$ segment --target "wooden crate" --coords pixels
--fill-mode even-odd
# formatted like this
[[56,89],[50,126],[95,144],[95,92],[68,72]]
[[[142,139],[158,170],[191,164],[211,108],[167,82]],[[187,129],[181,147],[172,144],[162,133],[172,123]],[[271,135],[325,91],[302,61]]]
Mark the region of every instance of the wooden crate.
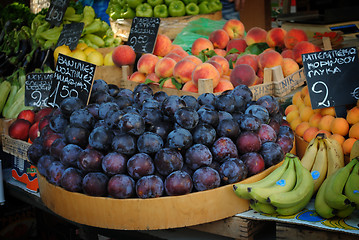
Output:
[[299,70],[292,74],[284,78],[281,66],[278,66],[271,68],[272,72],[272,80],[274,87],[273,91],[273,95],[277,97],[281,97],[285,96],[289,94],[294,90],[302,86],[306,83],[306,79],[304,71],[304,68],[299,69]]
[[327,231],[314,228],[305,226],[289,224],[281,223],[276,223],[276,239],[283,239],[300,240],[304,239],[337,240],[351,240],[358,239],[358,236],[356,235],[346,233],[338,232]]
[[[185,95],[189,95],[193,96],[197,98],[199,96],[203,93],[213,93],[213,86],[210,79],[200,79],[198,85],[198,93],[191,92],[168,88],[162,88],[157,84],[150,84],[151,88],[152,88],[153,92],[163,91],[170,95],[176,95],[180,96]],[[265,69],[265,76],[267,75],[266,79],[263,84],[261,84],[249,87],[253,94],[253,100],[256,100],[262,96],[267,95],[273,95],[273,88],[272,79],[271,75],[272,73],[270,69]],[[135,82],[129,80],[130,75],[132,72],[130,66],[122,66],[122,75],[123,77],[121,83],[120,82],[121,87],[126,88],[133,90],[139,83]],[[216,95],[221,94],[219,93],[215,93]]]
[[[98,66],[95,71],[94,80],[99,79],[101,79],[105,81],[109,84],[113,84],[118,86],[121,87],[120,84],[121,84],[121,80],[123,77],[123,71],[120,67],[114,66]],[[114,50],[114,48],[100,48],[96,50],[100,52],[101,52],[104,57],[107,53],[108,53]],[[128,72],[127,74],[132,73],[133,69],[133,65],[129,65]]]
[[[203,14],[192,16],[175,17],[161,18],[160,17],[161,21],[158,34],[163,34],[167,36],[171,39],[175,39],[176,36],[181,32],[183,28],[187,26],[190,21],[196,20],[200,18],[207,18],[213,20],[222,20],[222,11],[218,11],[210,14]],[[127,41],[128,39],[132,23],[132,19],[118,19],[116,20],[110,20],[110,24],[112,29],[116,36],[120,37],[123,41]]]

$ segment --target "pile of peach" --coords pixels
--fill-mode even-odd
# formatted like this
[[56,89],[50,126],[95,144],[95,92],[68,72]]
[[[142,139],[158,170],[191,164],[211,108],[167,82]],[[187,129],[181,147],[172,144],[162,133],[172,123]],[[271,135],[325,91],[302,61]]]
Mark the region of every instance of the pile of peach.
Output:
[[293,131],[299,136],[303,138],[306,142],[310,142],[319,132],[323,132],[329,137],[337,140],[342,145],[344,153],[346,155],[350,154],[351,149],[355,141],[359,139],[359,100],[355,106],[348,107],[346,118],[336,117],[335,109],[332,107],[313,110],[311,104],[307,85],[301,91],[297,92],[293,95],[292,102],[285,110],[286,119],[289,123]]
[[[159,34],[156,40],[155,46],[153,54],[145,54],[140,57],[137,66],[137,71],[130,76],[130,81],[141,82],[146,82],[147,78],[152,83],[160,83],[164,87],[175,88],[173,78],[180,84],[182,90],[194,92],[198,92],[198,79],[213,79],[213,92],[220,92],[231,89],[241,84],[251,86],[263,83],[264,68],[271,68],[277,66],[281,66],[285,77],[297,71],[302,63],[301,54],[320,51],[321,49],[309,42],[306,34],[303,30],[297,29],[291,29],[288,32],[281,28],[274,28],[268,31],[258,27],[254,27],[248,30],[245,36],[245,28],[242,22],[235,19],[231,19],[226,22],[222,29],[215,30],[210,34],[208,38],[198,38],[192,44],[190,54],[183,50],[180,46],[173,44],[167,36]],[[258,55],[247,53],[246,49],[251,45],[265,43],[270,47]],[[203,53],[207,54],[208,58],[204,60],[198,56]]]

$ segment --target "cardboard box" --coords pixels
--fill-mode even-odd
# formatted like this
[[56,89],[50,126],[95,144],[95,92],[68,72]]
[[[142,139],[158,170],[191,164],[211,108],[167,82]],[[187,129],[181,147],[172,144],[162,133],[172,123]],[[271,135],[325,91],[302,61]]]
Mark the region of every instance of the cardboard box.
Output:
[[[153,230],[174,228],[190,226],[211,222],[231,217],[241,212],[249,210],[249,200],[239,198],[233,191],[233,184],[231,184],[213,189],[179,196],[165,196],[157,198],[142,199],[138,198],[120,199],[116,199],[108,197],[94,197],[79,193],[70,192],[60,187],[47,182],[46,178],[38,173],[41,199],[46,206],[57,214],[65,218],[78,223],[96,227],[123,230]],[[282,164],[282,162],[258,174],[243,180],[242,183],[256,182],[266,176]]]

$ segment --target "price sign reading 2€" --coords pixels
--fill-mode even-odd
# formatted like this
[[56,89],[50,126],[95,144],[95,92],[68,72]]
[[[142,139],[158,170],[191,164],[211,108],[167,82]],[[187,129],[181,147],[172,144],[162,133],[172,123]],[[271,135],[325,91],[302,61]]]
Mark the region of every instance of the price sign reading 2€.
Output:
[[128,40],[128,44],[133,48],[136,53],[152,53],[154,48],[160,23],[160,18],[134,17],[132,23]]
[[359,68],[358,53],[356,47],[349,47],[340,49],[310,53],[302,55],[304,69],[306,76],[312,107],[313,109],[343,106],[350,104],[356,103],[359,98]]
[[47,103],[52,83],[53,73],[29,73],[26,75],[25,88],[25,106],[43,107],[47,107],[48,105]]
[[93,82],[93,79],[96,67],[94,64],[76,59],[62,54],[59,54],[52,82],[48,104],[53,107],[57,107],[61,104],[62,100],[68,97],[77,97],[81,99],[84,104],[88,104]]

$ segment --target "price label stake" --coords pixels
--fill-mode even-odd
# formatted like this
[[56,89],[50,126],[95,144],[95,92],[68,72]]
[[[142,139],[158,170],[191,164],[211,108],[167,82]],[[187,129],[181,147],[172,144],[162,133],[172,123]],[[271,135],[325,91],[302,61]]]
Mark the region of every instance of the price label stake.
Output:
[[69,1],[70,0],[51,0],[49,9],[48,10],[45,20],[49,22],[52,26],[58,26],[62,23],[64,15],[68,5]]
[[52,85],[53,73],[30,73],[26,75],[25,86],[25,106],[44,107],[48,107],[48,98],[50,93],[51,85]]
[[96,65],[91,63],[79,60],[65,55],[60,53],[57,62],[52,82],[48,104],[53,107],[57,107],[61,104],[62,100],[68,97],[77,97],[81,99],[84,104],[88,104],[89,99],[93,83],[93,79],[96,69]]
[[136,53],[152,53],[153,51],[157,36],[160,23],[160,18],[149,17],[133,17],[132,23],[128,40],[128,44],[133,48]]
[[74,23],[64,25],[58,40],[56,47],[64,45],[70,46],[68,47],[72,50],[74,50],[76,48],[82,33],[83,32],[84,24],[83,22],[72,22]]
[[302,55],[304,69],[306,76],[311,103],[313,109],[325,108],[330,107],[335,107],[337,115],[343,117],[345,105],[356,103],[359,98],[359,68],[358,53],[356,47],[349,47],[340,49],[310,53]]

